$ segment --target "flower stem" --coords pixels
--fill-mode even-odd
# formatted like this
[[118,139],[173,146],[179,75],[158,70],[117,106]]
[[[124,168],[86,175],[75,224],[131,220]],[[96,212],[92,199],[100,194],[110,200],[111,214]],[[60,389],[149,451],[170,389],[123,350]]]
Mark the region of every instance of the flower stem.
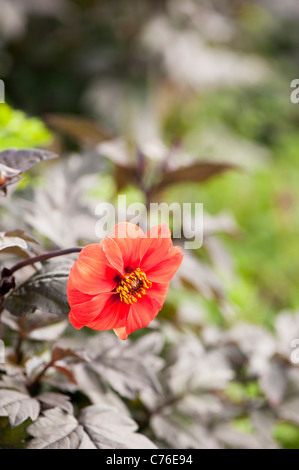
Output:
[[4,301],[3,303],[3,298],[0,297],[0,340],[2,339],[3,333],[3,328],[1,318],[4,308],[3,305]]
[[45,261],[52,258],[61,256],[66,255],[72,253],[80,252],[82,249],[82,247],[74,247],[72,248],[64,249],[42,254],[22,261],[18,263],[11,268],[9,268],[10,273],[12,274],[16,272],[18,270],[29,265],[31,265],[37,262],[44,261]]
[[43,369],[41,371],[37,376],[32,382],[27,383],[27,388],[29,392],[35,391],[34,390],[39,383],[45,372],[56,362],[52,360],[51,361],[44,365]]
[[19,333],[19,337],[18,337],[15,349],[15,358],[16,364],[20,364],[22,360],[22,352],[21,348],[24,338],[21,333],[20,335]]

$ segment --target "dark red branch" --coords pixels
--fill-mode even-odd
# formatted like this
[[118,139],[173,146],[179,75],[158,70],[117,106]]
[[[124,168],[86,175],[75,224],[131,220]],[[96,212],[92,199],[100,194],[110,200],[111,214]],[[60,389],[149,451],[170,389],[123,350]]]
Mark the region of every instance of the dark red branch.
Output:
[[82,247],[73,247],[75,248],[70,248],[61,250],[57,250],[52,252],[42,254],[22,261],[18,263],[11,268],[9,270],[11,274],[15,273],[18,270],[29,265],[31,265],[37,262],[45,261],[52,258],[61,256],[73,253],[80,252],[82,249]]

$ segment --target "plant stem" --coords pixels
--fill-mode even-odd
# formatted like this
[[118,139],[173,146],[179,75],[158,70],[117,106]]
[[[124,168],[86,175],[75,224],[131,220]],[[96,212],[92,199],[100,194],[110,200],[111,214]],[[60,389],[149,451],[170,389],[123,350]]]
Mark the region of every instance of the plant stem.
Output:
[[1,318],[4,308],[3,305],[4,301],[3,303],[3,298],[0,298],[0,341],[2,338],[3,328]]
[[15,359],[17,364],[20,364],[22,359],[22,353],[21,348],[24,337],[20,334],[17,341],[15,349]]
[[72,253],[80,252],[82,249],[82,247],[73,247],[75,248],[70,248],[61,250],[57,250],[52,252],[42,254],[25,260],[18,263],[11,268],[10,269],[11,274],[15,273],[18,270],[29,265],[31,265],[37,262],[44,261],[45,261],[52,258],[61,256]]
[[28,383],[27,386],[28,391],[32,392],[38,384],[45,373],[54,363],[56,361],[51,360],[49,363],[45,364],[45,365],[41,371],[33,381]]

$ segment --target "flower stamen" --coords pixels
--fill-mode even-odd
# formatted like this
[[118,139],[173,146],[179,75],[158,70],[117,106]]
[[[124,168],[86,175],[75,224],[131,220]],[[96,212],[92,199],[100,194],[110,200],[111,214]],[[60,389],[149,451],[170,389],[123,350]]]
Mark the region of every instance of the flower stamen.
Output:
[[128,304],[132,304],[137,302],[138,298],[140,298],[144,295],[146,295],[146,290],[152,286],[152,282],[147,279],[146,275],[140,268],[136,268],[132,273],[127,274],[121,279],[116,288],[116,292],[120,294],[120,300]]

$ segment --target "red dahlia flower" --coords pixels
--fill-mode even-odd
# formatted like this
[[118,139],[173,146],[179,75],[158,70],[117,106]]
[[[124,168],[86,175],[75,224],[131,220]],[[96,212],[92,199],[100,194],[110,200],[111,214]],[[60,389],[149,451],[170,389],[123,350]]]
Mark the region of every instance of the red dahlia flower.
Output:
[[161,309],[165,300],[170,281],[181,264],[183,257],[181,248],[172,246],[170,230],[166,224],[162,224],[151,229],[146,234],[136,225],[129,223],[120,223],[114,229],[112,233],[98,244],[89,245],[83,248],[78,259],[71,268],[67,288],[68,298],[71,309],[69,316],[70,322],[77,330],[85,326],[97,330],[106,330],[113,329],[119,338],[125,340],[127,336],[137,329],[147,326],[155,317]]

